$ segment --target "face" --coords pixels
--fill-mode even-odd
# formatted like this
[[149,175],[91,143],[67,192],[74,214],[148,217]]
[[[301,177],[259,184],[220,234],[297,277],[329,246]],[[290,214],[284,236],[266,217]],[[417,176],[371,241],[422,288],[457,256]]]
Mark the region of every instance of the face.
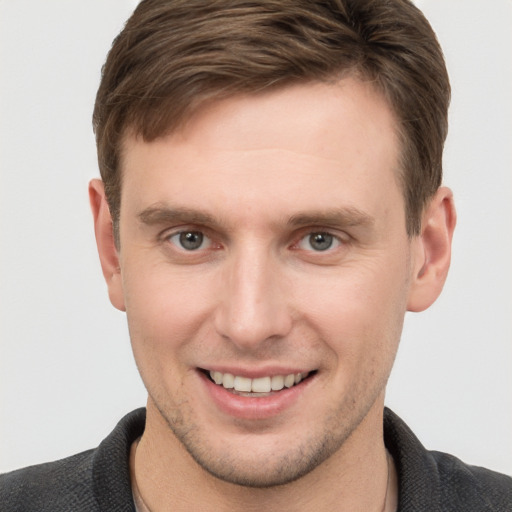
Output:
[[385,385],[396,353],[410,290],[412,242],[406,235],[403,197],[397,177],[398,147],[393,116],[384,101],[366,84],[347,78],[338,84],[299,85],[259,96],[237,97],[213,104],[195,115],[181,131],[149,143],[127,137],[123,157],[123,183],[120,220],[119,280],[110,287],[115,306],[126,310],[135,359],[149,394],[148,417],[166,426],[159,431],[162,443],[182,445],[203,468],[219,478],[242,485],[267,486],[293,481],[343,451],[358,435],[369,418],[381,418]]

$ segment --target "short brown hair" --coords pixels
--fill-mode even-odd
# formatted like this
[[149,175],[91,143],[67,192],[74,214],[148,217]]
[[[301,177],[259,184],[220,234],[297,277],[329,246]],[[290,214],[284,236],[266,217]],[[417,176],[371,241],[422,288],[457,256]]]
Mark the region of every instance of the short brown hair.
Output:
[[396,117],[401,145],[401,178],[404,192],[407,231],[410,236],[420,233],[422,210],[442,182],[442,153],[447,131],[447,113],[450,97],[450,86],[441,49],[432,28],[421,12],[407,0],[142,0],[113,44],[103,68],[93,116],[98,152],[99,166],[114,224],[116,239],[121,197],[121,179],[120,162],[123,138],[128,130],[149,142],[176,129],[191,113],[206,101],[239,94],[252,94],[297,82],[330,81],[351,74],[372,82],[377,90],[386,98]]

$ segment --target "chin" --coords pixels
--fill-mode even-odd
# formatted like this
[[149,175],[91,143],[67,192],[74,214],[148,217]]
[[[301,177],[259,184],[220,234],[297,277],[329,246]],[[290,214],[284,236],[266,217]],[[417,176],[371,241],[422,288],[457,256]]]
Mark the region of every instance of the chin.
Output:
[[269,455],[242,456],[231,453],[224,453],[219,457],[215,457],[213,453],[204,454],[193,446],[184,445],[188,452],[200,467],[217,479],[234,485],[253,488],[268,488],[285,485],[293,482],[310,473],[335,452],[343,442],[332,440],[322,443],[317,443],[317,446],[309,446],[306,452],[301,446],[293,448],[284,453]]
[[[254,488],[269,488],[289,484],[312,472],[326,460],[338,451],[353,431],[353,426],[343,422],[327,425],[315,424],[315,431],[303,432],[300,440],[300,430],[293,433],[288,432],[286,436],[267,433],[228,434],[226,439],[212,438],[212,434],[175,418],[171,419],[164,416],[177,441],[181,444],[199,467],[218,480],[239,486]],[[295,442],[286,442],[292,439]]]

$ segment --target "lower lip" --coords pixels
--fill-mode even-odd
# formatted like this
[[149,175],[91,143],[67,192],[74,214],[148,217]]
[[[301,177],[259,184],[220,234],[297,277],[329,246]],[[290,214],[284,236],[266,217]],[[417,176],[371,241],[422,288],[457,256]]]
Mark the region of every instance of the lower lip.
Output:
[[201,372],[199,373],[208,393],[215,404],[221,411],[228,415],[236,418],[253,420],[270,418],[279,414],[293,406],[299,399],[314,378],[314,376],[311,376],[290,388],[286,388],[280,391],[271,393],[267,396],[253,397],[243,396],[235,394],[221,386],[214,383],[205,375]]

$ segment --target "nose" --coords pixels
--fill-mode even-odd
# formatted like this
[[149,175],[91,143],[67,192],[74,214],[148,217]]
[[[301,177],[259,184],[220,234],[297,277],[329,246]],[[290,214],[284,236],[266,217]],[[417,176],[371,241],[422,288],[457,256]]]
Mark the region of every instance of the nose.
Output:
[[252,248],[232,255],[228,260],[222,274],[222,279],[215,318],[215,326],[219,334],[243,350],[259,350],[267,342],[271,340],[275,341],[285,336],[290,332],[292,325],[292,318],[285,290],[286,284],[284,275],[277,258],[273,257],[268,250]]

